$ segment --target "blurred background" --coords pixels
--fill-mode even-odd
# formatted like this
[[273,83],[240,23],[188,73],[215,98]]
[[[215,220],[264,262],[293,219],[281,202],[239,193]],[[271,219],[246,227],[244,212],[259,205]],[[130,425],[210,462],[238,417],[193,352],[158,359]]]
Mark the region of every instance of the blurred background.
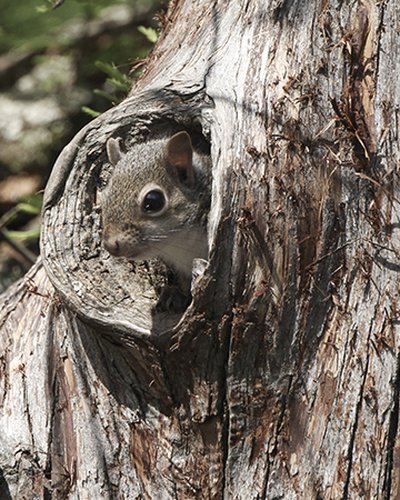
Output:
[[0,293],[29,270],[39,252],[40,214],[43,189],[55,160],[62,149],[83,126],[96,116],[122,100],[143,67],[146,56],[154,44],[167,7],[167,0],[0,0],[0,260]]

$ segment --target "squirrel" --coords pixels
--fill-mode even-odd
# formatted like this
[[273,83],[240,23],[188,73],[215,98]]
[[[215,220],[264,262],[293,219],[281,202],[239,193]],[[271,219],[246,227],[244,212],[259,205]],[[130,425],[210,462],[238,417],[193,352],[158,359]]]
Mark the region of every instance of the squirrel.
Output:
[[121,149],[119,139],[109,138],[106,144],[107,157],[115,168],[108,183],[101,196],[101,203],[103,227],[102,239],[104,247],[111,255],[137,261],[157,257],[175,274],[178,287],[184,295],[190,294],[193,258],[206,259],[208,252],[207,231],[206,227],[211,195],[210,190],[211,160],[210,155],[199,153],[193,149],[191,138],[186,131],[181,131],[166,139],[156,139],[133,145],[125,154]]

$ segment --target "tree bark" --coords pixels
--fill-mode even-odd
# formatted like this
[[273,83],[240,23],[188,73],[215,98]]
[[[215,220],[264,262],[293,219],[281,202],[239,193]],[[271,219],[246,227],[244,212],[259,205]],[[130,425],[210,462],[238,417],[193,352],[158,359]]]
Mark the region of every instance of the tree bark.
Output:
[[[398,263],[399,225],[398,129],[400,44],[397,34],[400,8],[397,1],[286,0],[264,1],[182,0],[172,2],[159,40],[142,78],[135,84],[128,99],[84,128],[59,157],[46,190],[42,239],[42,261],[2,298],[0,349],[1,415],[0,467],[3,477],[1,498],[147,498],[151,499],[244,498],[396,498],[400,497],[398,420],[400,376]],[[98,200],[110,174],[104,143],[112,134],[132,143],[184,128],[190,131],[200,149],[210,146],[213,162],[212,206],[209,221],[210,256],[206,269],[194,285],[193,302],[182,316],[153,313],[158,291],[164,277],[157,263],[135,266],[109,258],[100,245],[101,217]]]

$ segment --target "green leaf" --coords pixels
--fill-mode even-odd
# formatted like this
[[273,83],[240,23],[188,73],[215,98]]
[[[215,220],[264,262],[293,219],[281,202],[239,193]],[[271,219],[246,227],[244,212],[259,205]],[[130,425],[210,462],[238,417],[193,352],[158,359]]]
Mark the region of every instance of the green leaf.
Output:
[[41,208],[28,203],[21,202],[16,205],[17,210],[20,212],[28,214],[36,215],[40,214]]
[[91,108],[86,106],[82,106],[82,111],[92,117],[95,118],[101,115],[101,112],[96,111]]
[[41,192],[33,195],[21,197],[19,201],[15,207],[18,212],[26,213],[29,214],[36,215],[40,214],[43,200],[43,196]]
[[21,197],[19,201],[16,205],[15,208],[17,212],[20,212],[33,215],[38,215],[41,211],[43,199],[43,193],[37,193],[33,195],[25,196]]
[[39,13],[45,13],[50,11],[50,7],[45,5],[40,5],[42,6],[37,6],[35,10]]
[[8,237],[14,240],[19,241],[35,240],[39,238],[40,234],[40,230],[41,229],[38,228],[34,229],[22,231],[12,230],[6,230],[4,231]]
[[125,92],[129,91],[130,87],[131,87],[131,83],[127,77],[124,81],[119,81],[113,78],[110,78],[106,81],[112,85],[118,90]]
[[47,1],[47,5],[41,5],[36,7],[36,11],[39,13],[45,13],[57,8],[61,6],[64,2],[64,0],[45,0]]
[[156,42],[158,38],[158,34],[156,30],[150,27],[139,26],[138,29],[138,31],[144,35],[151,43],[155,43]]
[[116,96],[109,93],[100,89],[94,89],[94,91],[93,91],[95,95],[98,95],[108,100],[112,103],[114,104],[117,99],[116,100]]
[[114,78],[119,81],[123,81],[125,79],[125,75],[112,63],[107,63],[97,60],[99,61],[95,61],[94,65],[112,78]]

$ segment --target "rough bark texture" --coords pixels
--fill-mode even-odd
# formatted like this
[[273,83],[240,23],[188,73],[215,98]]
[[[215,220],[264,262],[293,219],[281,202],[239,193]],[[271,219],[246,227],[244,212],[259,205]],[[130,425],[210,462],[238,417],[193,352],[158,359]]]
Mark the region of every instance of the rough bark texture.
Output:
[[[269,498],[396,498],[400,496],[398,423],[400,375],[399,316],[399,142],[398,131],[400,43],[398,37],[400,7],[397,1],[285,0],[267,1],[179,0],[171,4],[165,27],[145,74],[124,103],[94,121],[75,138],[58,160],[46,193],[41,260],[22,282],[4,296],[0,323],[1,443],[0,442],[1,498]],[[122,135],[131,143],[183,127],[191,132],[202,149],[210,140],[213,163],[213,196],[210,230],[211,251],[208,267],[197,283],[192,304],[181,318],[151,313],[162,278],[156,265],[132,267],[109,258],[100,246],[101,220],[97,199],[109,175],[104,146],[107,137]]]

